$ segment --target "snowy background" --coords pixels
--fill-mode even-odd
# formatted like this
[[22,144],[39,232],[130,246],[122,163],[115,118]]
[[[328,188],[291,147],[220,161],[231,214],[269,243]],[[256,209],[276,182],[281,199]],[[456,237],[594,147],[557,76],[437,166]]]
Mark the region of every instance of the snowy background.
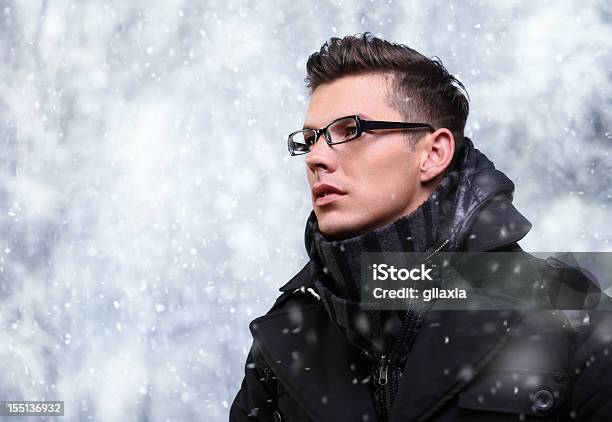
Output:
[[303,82],[306,58],[331,36],[367,31],[411,46],[426,55],[437,56],[466,86],[473,102],[466,135],[517,183],[515,204],[535,225],[521,245],[531,251],[612,251],[611,206],[612,196],[612,10],[606,1],[494,3],[477,6],[471,2],[423,1],[262,2],[234,1],[124,1],[0,0],[0,230],[0,399],[65,400],[67,420],[224,420],[242,379],[244,359],[251,341],[247,323],[268,309],[281,286],[307,261],[302,237],[310,206],[303,160],[286,154],[286,134],[302,126],[307,100]]

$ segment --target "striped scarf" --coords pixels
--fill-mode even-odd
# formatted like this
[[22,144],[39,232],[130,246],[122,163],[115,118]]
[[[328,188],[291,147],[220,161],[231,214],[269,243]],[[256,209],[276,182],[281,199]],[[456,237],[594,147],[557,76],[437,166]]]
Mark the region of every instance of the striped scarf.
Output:
[[391,223],[362,235],[342,240],[329,240],[319,230],[315,212],[311,212],[307,221],[305,236],[305,243],[309,258],[312,262],[311,269],[315,287],[330,317],[346,334],[349,341],[357,347],[378,354],[387,352],[401,326],[400,312],[389,310],[366,310],[361,302],[361,255],[365,252],[423,252],[441,243],[447,232],[444,215],[444,198],[455,185],[456,181],[455,172],[445,177],[431,196],[415,210]]

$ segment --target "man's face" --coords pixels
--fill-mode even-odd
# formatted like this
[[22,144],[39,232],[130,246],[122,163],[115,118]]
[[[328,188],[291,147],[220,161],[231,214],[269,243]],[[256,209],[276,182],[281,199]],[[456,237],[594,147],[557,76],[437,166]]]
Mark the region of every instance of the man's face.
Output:
[[[427,198],[419,179],[419,168],[423,155],[418,142],[416,151],[411,150],[402,130],[377,130],[365,133],[360,137],[347,143],[329,146],[321,136],[306,157],[307,176],[311,191],[313,206],[322,233],[329,238],[338,239],[352,237],[388,224],[416,209]],[[322,128],[334,119],[350,115],[358,115],[365,120],[405,121],[400,113],[388,104],[388,80],[382,74],[363,74],[343,77],[335,81],[318,86],[311,97],[304,127]],[[317,187],[329,194],[321,197],[316,195]],[[330,185],[340,193],[329,193],[335,191],[324,185]]]

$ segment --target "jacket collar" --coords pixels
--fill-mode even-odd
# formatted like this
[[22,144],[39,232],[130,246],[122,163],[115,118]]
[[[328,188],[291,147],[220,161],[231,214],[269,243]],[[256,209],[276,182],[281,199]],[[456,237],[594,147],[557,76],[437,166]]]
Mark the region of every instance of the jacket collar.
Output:
[[490,200],[480,209],[475,217],[469,230],[465,246],[465,251],[490,251],[498,249],[514,244],[524,237],[531,229],[532,225],[514,206],[509,198],[504,194],[498,194]]

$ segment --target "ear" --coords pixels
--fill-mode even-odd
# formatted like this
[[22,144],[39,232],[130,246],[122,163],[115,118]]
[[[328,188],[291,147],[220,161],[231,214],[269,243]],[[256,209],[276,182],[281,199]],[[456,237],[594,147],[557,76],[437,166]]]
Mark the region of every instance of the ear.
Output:
[[420,166],[420,179],[421,183],[426,183],[440,175],[450,164],[454,155],[455,143],[452,132],[446,128],[440,128],[417,143],[417,146],[422,143],[422,160]]

